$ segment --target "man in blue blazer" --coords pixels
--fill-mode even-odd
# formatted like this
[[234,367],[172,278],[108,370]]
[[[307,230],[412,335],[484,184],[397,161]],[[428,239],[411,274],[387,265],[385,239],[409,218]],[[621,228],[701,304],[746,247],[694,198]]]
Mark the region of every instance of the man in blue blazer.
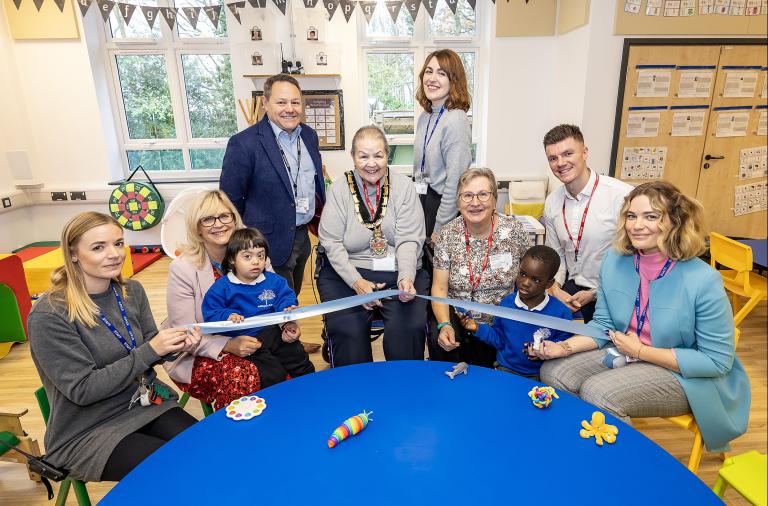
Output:
[[220,178],[220,187],[229,197],[240,213],[245,224],[262,232],[269,242],[269,255],[275,272],[284,277],[298,296],[301,288],[304,270],[311,248],[308,233],[308,225],[321,210],[325,201],[324,182],[318,136],[312,128],[301,122],[303,107],[300,87],[296,79],[287,74],[278,74],[267,79],[264,86],[265,116],[261,121],[231,137],[227,146]]

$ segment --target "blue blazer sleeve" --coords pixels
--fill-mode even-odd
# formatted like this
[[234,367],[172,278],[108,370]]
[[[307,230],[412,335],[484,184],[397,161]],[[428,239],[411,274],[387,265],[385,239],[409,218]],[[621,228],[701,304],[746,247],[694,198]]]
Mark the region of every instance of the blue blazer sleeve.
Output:
[[234,311],[227,308],[228,290],[227,291],[228,280],[224,277],[214,283],[206,293],[201,306],[203,317],[205,322],[225,321]]
[[[605,254],[601,263],[600,274],[600,282],[597,288],[596,295],[596,308],[592,319],[588,324],[602,330],[615,330],[615,326],[609,310],[607,301],[603,287],[602,281],[605,277],[610,275],[610,271],[613,269],[612,262],[616,259],[616,254],[611,249]],[[602,348],[612,341],[609,339],[600,339],[592,337],[598,348]]]
[[696,280],[690,280],[698,285],[694,307],[695,320],[694,331],[696,343],[695,348],[675,348],[675,353],[682,376],[686,378],[701,377],[718,377],[727,374],[732,368],[735,354],[734,343],[734,327],[731,307],[723,286],[721,275],[712,269],[703,269]]
[[226,150],[222,166],[219,183],[220,189],[225,192],[239,212],[242,217],[245,211],[245,202],[247,197],[247,193],[251,183],[251,176],[254,170],[255,164],[255,157],[252,151],[245,146],[242,141],[243,135],[234,135],[229,139]]

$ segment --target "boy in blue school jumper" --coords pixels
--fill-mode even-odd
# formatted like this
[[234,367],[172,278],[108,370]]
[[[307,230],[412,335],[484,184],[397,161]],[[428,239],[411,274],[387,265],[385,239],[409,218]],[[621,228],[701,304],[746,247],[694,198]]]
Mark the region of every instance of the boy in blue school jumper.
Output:
[[[529,359],[527,351],[534,341],[534,334],[549,340],[557,342],[571,337],[571,333],[550,329],[543,329],[537,326],[513,320],[495,317],[492,325],[478,324],[466,315],[460,315],[461,324],[479,339],[497,349],[497,369],[527,377],[537,381],[542,362]],[[537,245],[527,250],[521,261],[516,283],[517,290],[504,298],[499,305],[503,307],[531,311],[572,321],[572,313],[561,301],[547,294],[547,289],[551,287],[560,265],[559,255],[551,248],[543,245]]]
[[[215,282],[205,295],[202,305],[202,311],[205,322],[229,320],[238,323],[249,317],[279,312],[296,307],[298,303],[295,292],[290,288],[283,277],[265,270],[268,253],[267,239],[256,229],[246,228],[234,231],[230,239],[222,265],[225,275]],[[259,370],[262,389],[291,377],[295,377],[314,372],[315,368],[299,340],[301,330],[296,322],[287,322],[281,326],[273,325],[266,327],[222,332],[223,335],[256,337],[261,346],[251,355],[244,357],[255,364]]]

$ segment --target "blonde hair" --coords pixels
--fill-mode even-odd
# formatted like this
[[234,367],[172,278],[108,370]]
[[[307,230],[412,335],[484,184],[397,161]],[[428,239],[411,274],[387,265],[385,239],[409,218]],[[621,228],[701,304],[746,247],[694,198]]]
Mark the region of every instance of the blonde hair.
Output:
[[[702,205],[697,201],[683,194],[672,184],[662,181],[654,181],[637,186],[626,196],[620,212],[613,245],[616,250],[623,254],[634,254],[636,250],[633,246],[626,231],[627,214],[632,200],[639,196],[644,196],[648,197],[651,207],[660,214],[659,226],[661,233],[658,239],[658,248],[666,256],[674,260],[688,260],[701,254],[705,249],[705,241],[704,212]],[[669,220],[669,226],[665,225],[663,219],[665,215]]]
[[457,206],[460,206],[460,196],[464,187],[469,184],[470,181],[476,178],[483,177],[489,180],[493,197],[496,203],[498,200],[498,193],[497,182],[494,174],[489,168],[470,168],[463,173],[458,180],[456,198]]
[[186,218],[187,239],[187,243],[181,247],[182,252],[198,267],[202,267],[206,254],[205,245],[199,231],[199,225],[200,221],[203,217],[212,215],[220,205],[226,207],[234,216],[235,229],[245,228],[241,216],[231,201],[223,191],[219,190],[210,190],[201,193],[196,197]]
[[[87,292],[84,273],[78,262],[73,261],[73,255],[83,234],[94,228],[104,225],[113,225],[122,231],[122,227],[112,216],[92,211],[78,214],[68,221],[62,230],[60,247],[64,261],[64,265],[57,268],[51,273],[51,287],[48,292],[51,299],[65,304],[69,320],[92,328],[97,325],[96,319],[99,309]],[[125,296],[124,281],[120,273],[114,279]]]

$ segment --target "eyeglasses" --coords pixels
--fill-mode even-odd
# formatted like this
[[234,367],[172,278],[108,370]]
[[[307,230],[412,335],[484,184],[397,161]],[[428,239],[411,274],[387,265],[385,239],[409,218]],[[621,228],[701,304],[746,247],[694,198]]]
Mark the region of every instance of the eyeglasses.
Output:
[[200,225],[207,227],[213,227],[218,219],[220,224],[225,225],[234,222],[234,213],[225,213],[218,216],[206,216],[200,219]]
[[471,203],[475,197],[481,202],[487,202],[493,194],[487,191],[482,191],[477,193],[468,192],[464,192],[460,194],[460,199],[465,203]]

